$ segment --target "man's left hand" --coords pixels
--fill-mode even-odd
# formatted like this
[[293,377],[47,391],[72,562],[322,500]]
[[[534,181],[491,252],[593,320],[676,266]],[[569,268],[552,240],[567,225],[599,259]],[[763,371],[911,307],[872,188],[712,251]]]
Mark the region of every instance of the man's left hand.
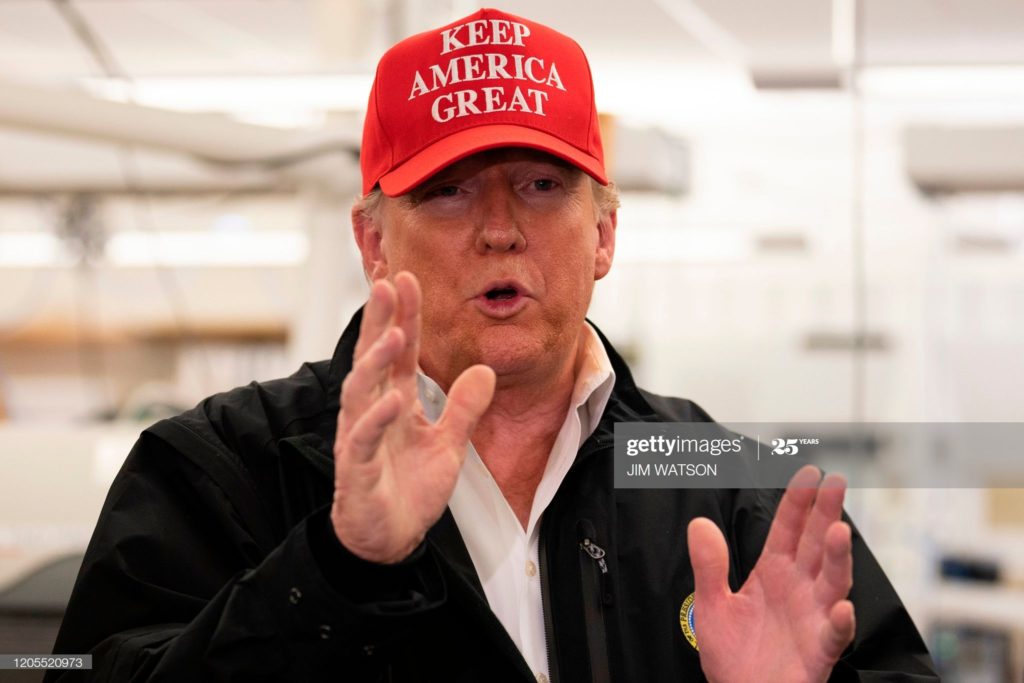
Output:
[[761,555],[740,591],[733,593],[728,584],[729,557],[726,542],[719,528],[707,518],[696,518],[688,526],[688,542],[695,580],[695,621],[702,668],[711,683],[758,681],[786,683],[817,683],[826,680],[844,649],[852,641],[855,629],[854,608],[846,597],[852,585],[851,529],[841,518],[846,481],[839,475],[828,475],[819,484],[820,470],[809,465],[794,474],[778,507]]

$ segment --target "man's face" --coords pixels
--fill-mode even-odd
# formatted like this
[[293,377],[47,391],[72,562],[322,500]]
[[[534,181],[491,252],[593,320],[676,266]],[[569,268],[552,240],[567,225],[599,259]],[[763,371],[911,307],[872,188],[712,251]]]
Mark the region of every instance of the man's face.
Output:
[[502,149],[479,153],[445,168],[409,193],[397,198],[384,198],[374,222],[355,217],[355,227],[365,266],[373,279],[392,276],[406,269],[418,278],[423,290],[423,329],[420,364],[427,373],[446,384],[472,363],[488,364],[501,376],[551,372],[574,351],[595,282],[610,269],[614,244],[615,212],[602,218],[597,209],[591,181],[583,172],[546,153],[524,149]]

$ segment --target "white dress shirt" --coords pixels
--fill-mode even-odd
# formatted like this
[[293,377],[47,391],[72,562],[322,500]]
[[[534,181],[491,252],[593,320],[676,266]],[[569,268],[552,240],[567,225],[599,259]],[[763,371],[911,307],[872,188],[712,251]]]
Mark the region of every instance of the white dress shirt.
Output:
[[[491,608],[541,683],[546,682],[549,674],[539,571],[539,530],[541,517],[574,461],[579,447],[594,432],[611,394],[615,377],[608,355],[593,328],[586,323],[582,361],[576,378],[568,412],[555,441],[533,500],[528,523],[524,529],[482,460],[471,443],[449,505],[479,577]],[[419,394],[427,419],[436,420],[444,409],[445,395],[434,381],[419,373]]]

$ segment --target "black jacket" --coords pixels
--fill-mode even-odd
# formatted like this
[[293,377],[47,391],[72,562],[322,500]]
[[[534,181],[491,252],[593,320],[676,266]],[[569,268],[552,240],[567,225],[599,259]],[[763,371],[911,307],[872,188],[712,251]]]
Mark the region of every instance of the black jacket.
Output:
[[[349,371],[360,319],[358,313],[342,336],[332,361],[307,364],[289,378],[246,386],[210,398],[181,416],[161,422],[144,431],[111,488],[85,557],[55,648],[58,653],[93,653],[94,679],[117,681],[533,681],[535,677],[492,612],[450,512],[446,512],[414,555],[400,566],[382,567],[352,557],[333,537],[328,516],[333,490],[332,449],[341,381]],[[707,414],[690,401],[659,397],[637,389],[624,362],[604,340],[618,379],[597,431],[586,441],[542,520],[540,562],[553,681],[704,681],[697,651],[687,642],[680,625],[680,604],[695,589],[686,544],[686,524],[696,516],[710,517],[725,531],[731,558],[730,580],[736,590],[758,558],[779,493],[760,490],[615,490],[612,485],[613,426],[618,421],[708,421]],[[836,668],[833,680],[936,681],[922,640],[873,556],[855,531],[853,600],[857,617],[856,641]],[[585,536],[607,551],[605,571],[580,546]],[[82,672],[49,672],[46,681],[81,680]]]

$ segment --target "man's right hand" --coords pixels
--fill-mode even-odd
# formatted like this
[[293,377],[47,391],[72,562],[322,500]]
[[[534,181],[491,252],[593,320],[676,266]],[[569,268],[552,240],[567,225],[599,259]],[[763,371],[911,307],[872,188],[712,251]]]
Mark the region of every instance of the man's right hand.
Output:
[[372,562],[395,563],[408,557],[445,510],[457,480],[471,434],[492,400],[496,379],[493,370],[480,364],[466,369],[450,387],[445,411],[434,425],[425,418],[418,399],[417,374],[421,323],[421,293],[417,279],[408,271],[396,275],[394,284],[382,279],[374,283],[364,313],[351,371],[343,382],[334,451],[335,465],[335,490],[331,518],[337,538],[351,553]]

